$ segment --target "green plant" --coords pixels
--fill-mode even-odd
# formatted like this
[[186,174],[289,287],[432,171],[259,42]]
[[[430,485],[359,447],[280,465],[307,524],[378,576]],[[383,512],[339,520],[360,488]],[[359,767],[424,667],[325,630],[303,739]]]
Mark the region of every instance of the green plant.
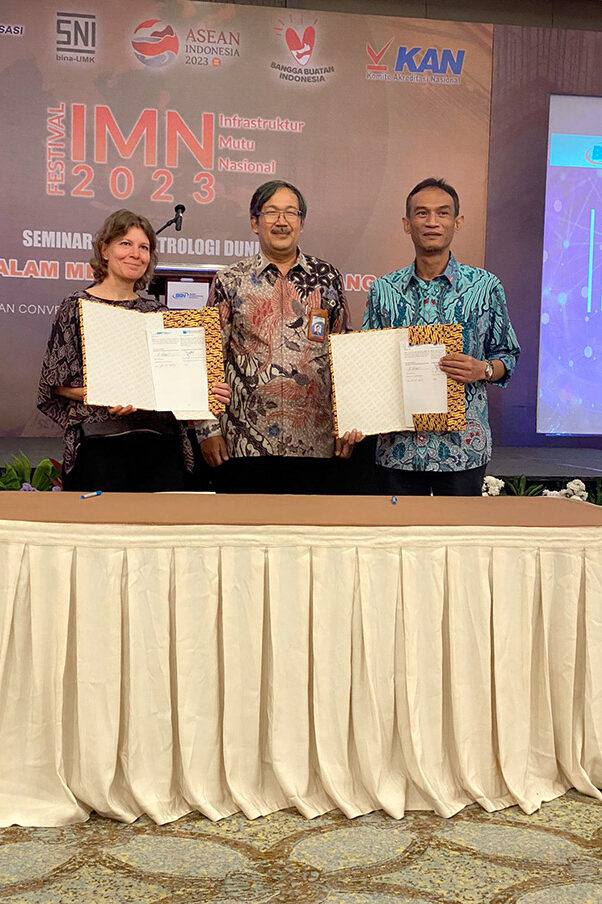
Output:
[[61,471],[61,464],[53,459],[43,459],[34,469],[24,452],[20,452],[6,464],[3,472],[0,476],[0,490],[27,490],[48,491],[62,488]]
[[537,496],[542,494],[543,488],[543,484],[528,484],[525,474],[519,477],[511,478],[505,478],[506,490],[506,495],[527,496]]
[[593,481],[593,485],[589,491],[588,501],[595,504],[602,506],[602,478],[597,478]]

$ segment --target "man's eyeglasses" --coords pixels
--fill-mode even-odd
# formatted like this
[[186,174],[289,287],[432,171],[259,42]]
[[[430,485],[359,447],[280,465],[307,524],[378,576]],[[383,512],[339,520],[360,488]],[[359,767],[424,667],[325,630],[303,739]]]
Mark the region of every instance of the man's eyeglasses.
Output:
[[263,217],[266,223],[271,224],[276,223],[281,216],[289,223],[296,223],[301,217],[301,212],[296,209],[291,208],[284,210],[269,210],[262,211],[258,214]]

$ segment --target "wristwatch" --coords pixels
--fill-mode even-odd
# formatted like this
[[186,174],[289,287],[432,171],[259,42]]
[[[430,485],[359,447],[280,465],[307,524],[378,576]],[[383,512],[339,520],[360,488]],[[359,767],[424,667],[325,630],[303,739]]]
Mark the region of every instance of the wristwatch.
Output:
[[494,371],[493,364],[488,360],[484,360],[485,370],[485,381],[490,382],[494,375]]

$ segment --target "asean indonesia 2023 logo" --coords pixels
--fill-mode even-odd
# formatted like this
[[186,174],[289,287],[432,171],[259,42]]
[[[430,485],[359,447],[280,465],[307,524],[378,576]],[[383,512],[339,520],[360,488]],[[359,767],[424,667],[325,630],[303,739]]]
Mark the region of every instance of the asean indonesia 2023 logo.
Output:
[[146,65],[158,68],[172,63],[176,58],[179,48],[179,40],[171,25],[159,19],[149,19],[139,24],[134,31],[131,42],[134,53],[138,60]]

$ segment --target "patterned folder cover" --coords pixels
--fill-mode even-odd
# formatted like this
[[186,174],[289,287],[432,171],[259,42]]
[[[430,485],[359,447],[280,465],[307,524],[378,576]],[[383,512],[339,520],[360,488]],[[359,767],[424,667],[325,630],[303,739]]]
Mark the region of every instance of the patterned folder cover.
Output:
[[[442,431],[447,432],[464,430],[466,426],[465,385],[449,378],[447,378],[447,396],[448,408],[447,413],[417,414],[413,416],[414,427],[416,431]],[[462,326],[458,324],[440,324],[409,327],[409,337],[410,345],[433,344],[440,344],[445,345],[447,354],[463,353],[463,345]]]
[[[219,312],[215,306],[198,310],[174,311],[164,311],[145,313],[114,308],[121,311],[126,315],[131,315],[149,317],[156,317],[157,313],[161,315],[164,328],[204,327],[205,339],[208,385],[209,389],[217,382],[224,382],[224,370]],[[87,386],[87,373],[83,307],[84,300],[86,305],[94,304],[103,305],[103,302],[91,301],[80,299],[80,329],[82,349],[84,386]],[[212,413],[216,417],[225,410],[225,406],[213,398],[209,391],[209,408]]]
[[[339,414],[337,408],[337,389],[333,350],[333,343],[345,343],[345,361],[343,369],[338,363],[339,375],[352,395],[354,408],[361,413],[361,423],[353,425],[359,428],[365,423],[370,433],[395,432],[412,429],[403,409],[403,392],[401,388],[401,378],[387,380],[387,375],[399,370],[399,347],[405,340],[409,345],[430,344],[444,344],[448,353],[463,352],[462,327],[458,324],[446,324],[362,331],[357,333],[329,336],[329,346],[334,420],[335,430],[339,432]],[[446,414],[437,413],[412,415],[411,422],[415,431],[453,431],[465,429],[465,386],[448,378],[447,383],[448,410]],[[387,407],[386,427],[378,425],[383,413],[371,411],[378,406],[375,392]],[[350,429],[352,425],[344,423],[340,432]],[[397,412],[397,420],[391,418],[391,411]]]
[[199,310],[171,311],[163,312],[163,320],[165,328],[203,327],[205,331],[205,338],[208,384],[210,392],[209,399],[209,407],[213,415],[217,417],[221,413],[225,411],[225,405],[214,399],[211,394],[211,388],[216,383],[225,381],[224,365],[219,312],[218,307],[203,307]]

